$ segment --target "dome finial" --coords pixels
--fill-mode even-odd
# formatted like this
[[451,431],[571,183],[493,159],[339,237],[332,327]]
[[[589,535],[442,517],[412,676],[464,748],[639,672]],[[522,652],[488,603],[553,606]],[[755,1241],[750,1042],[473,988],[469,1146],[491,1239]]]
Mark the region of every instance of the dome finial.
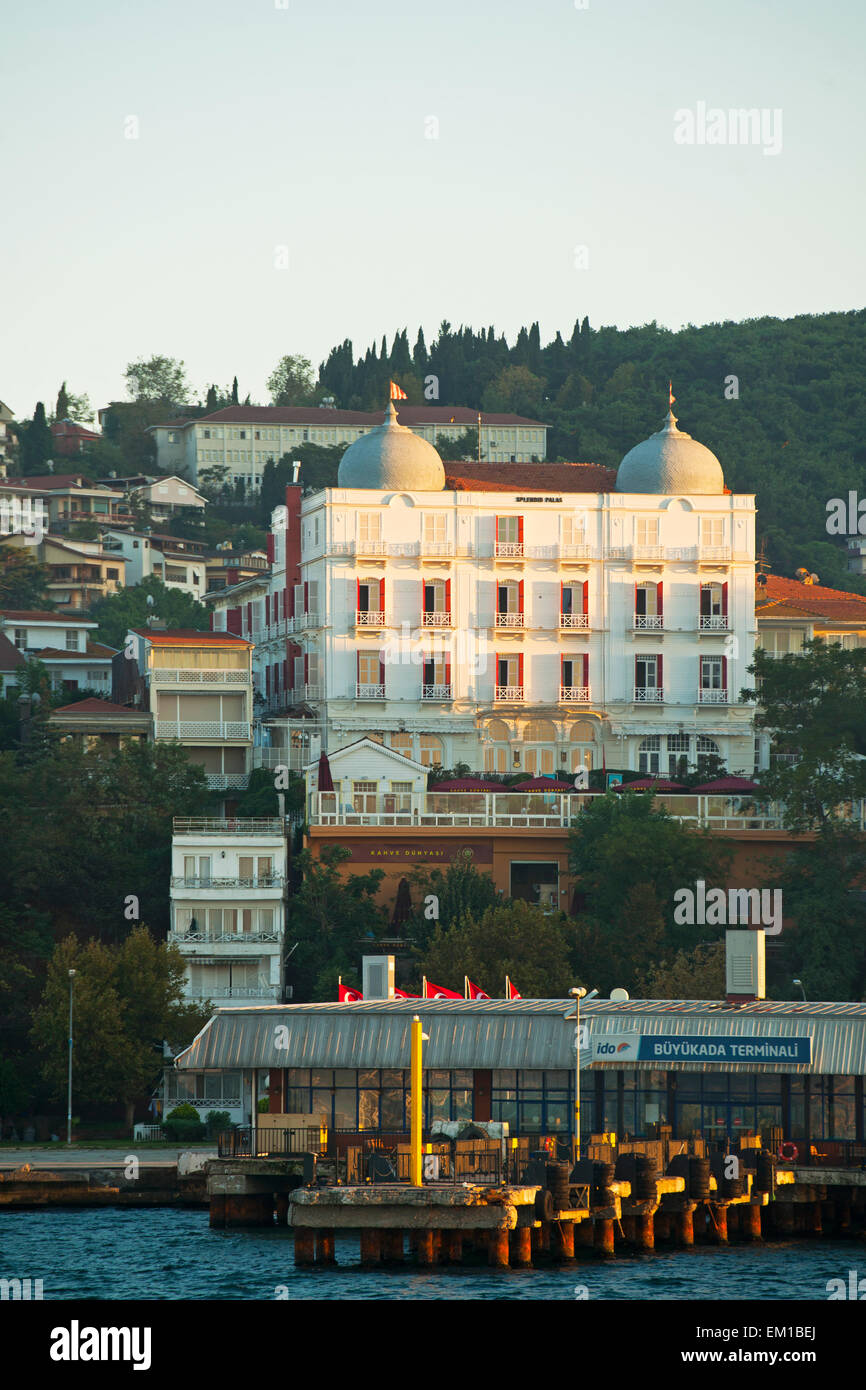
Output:
[[390,427],[398,425],[398,418],[396,408],[393,399],[389,399],[385,412],[384,423],[386,427]]
[[673,414],[672,406],[676,398],[673,393],[671,380],[669,380],[669,409],[665,419],[664,428],[670,431],[676,429],[678,417]]

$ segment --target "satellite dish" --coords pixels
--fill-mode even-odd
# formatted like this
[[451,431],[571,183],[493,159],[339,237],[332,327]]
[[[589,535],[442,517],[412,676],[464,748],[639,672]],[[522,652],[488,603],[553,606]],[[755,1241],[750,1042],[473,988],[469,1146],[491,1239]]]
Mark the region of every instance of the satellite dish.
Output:
[[610,1001],[618,1003],[623,1002],[628,1002],[630,997],[627,991],[622,988],[615,988],[610,995]]

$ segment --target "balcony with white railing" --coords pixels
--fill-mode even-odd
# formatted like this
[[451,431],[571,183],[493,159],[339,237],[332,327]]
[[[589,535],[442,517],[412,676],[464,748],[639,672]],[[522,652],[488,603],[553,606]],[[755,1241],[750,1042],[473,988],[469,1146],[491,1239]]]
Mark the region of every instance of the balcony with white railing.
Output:
[[726,689],[717,689],[698,687],[698,703],[702,705],[724,705],[728,703],[728,693]]
[[632,553],[631,558],[636,561],[662,561],[665,557],[665,550],[663,546],[656,544],[651,545],[645,544],[635,544],[632,548]]
[[525,625],[524,614],[521,610],[520,612],[496,612],[496,628],[508,630],[522,629]]
[[317,612],[307,612],[296,617],[295,622],[296,630],[308,630],[313,628],[317,628],[320,624],[319,616]]
[[193,721],[157,720],[155,726],[155,738],[160,739],[205,739],[232,740],[251,740],[251,724],[245,721],[231,721],[207,720]]
[[586,543],[577,543],[569,545],[560,544],[558,548],[558,554],[561,562],[578,561],[586,561],[592,559],[594,555],[594,548],[590,545]]
[[731,558],[731,547],[727,546],[717,546],[700,544],[698,554],[699,561],[702,563],[715,563],[730,562]]
[[173,834],[183,834],[210,835],[215,833],[246,836],[251,834],[280,835],[284,830],[283,822],[278,817],[253,818],[173,817]]
[[508,559],[524,559],[524,546],[523,542],[508,542],[496,540],[494,547],[494,554],[495,558]]
[[242,877],[238,876],[230,877],[173,875],[169,878],[171,886],[186,889],[281,889],[285,881],[284,875],[271,873]]
[[590,703],[590,686],[560,686],[559,702],[586,704]]
[[559,618],[559,626],[561,630],[583,630],[585,631],[589,629],[589,614],[581,612],[579,613],[569,613],[561,612]]
[[513,702],[522,703],[524,699],[524,685],[495,685],[494,697],[496,702]]
[[634,687],[634,703],[639,704],[650,704],[659,705],[664,703],[664,691],[662,687]]
[[386,626],[386,619],[384,610],[359,610],[356,611],[355,626],[366,628],[381,628]]
[[249,779],[249,772],[235,773],[216,773],[206,772],[205,775],[208,788],[212,790],[222,791],[235,790],[246,790]]
[[191,685],[211,684],[240,685],[249,684],[251,680],[250,672],[243,670],[223,670],[216,668],[195,668],[155,667],[150,670],[151,683]]
[[368,701],[383,700],[386,698],[386,688],[383,682],[382,684],[356,684],[355,693],[355,699],[360,700]]
[[422,626],[426,628],[450,628],[452,625],[452,615],[450,611],[424,611],[422,614]]
[[453,558],[455,553],[455,546],[453,541],[436,542],[422,539],[420,546],[420,558],[435,560]]
[[424,684],[421,688],[421,700],[428,702],[437,702],[451,701],[453,697],[451,684]]
[[636,612],[633,617],[633,631],[663,631],[664,625],[663,615],[638,614]]
[[[242,987],[228,986],[217,986],[209,991],[200,989],[195,992],[184,992],[184,998],[193,1001],[199,1001],[233,999],[242,999],[247,1001],[278,1002],[281,998],[281,990],[279,986]],[[197,1106],[202,1103],[196,1100]]]
[[322,691],[323,687],[317,683],[306,683],[303,687],[303,698],[304,702],[316,701],[322,699]]
[[204,928],[193,932],[187,929],[168,931],[168,941],[180,944],[223,944],[236,946],[279,943],[281,937],[277,932],[252,930],[245,932],[237,932],[211,931]]
[[388,542],[381,540],[357,540],[354,545],[354,553],[357,558],[383,558],[387,556],[388,552]]
[[729,629],[729,620],[727,614],[709,615],[701,614],[699,618],[699,631],[707,633],[726,633]]

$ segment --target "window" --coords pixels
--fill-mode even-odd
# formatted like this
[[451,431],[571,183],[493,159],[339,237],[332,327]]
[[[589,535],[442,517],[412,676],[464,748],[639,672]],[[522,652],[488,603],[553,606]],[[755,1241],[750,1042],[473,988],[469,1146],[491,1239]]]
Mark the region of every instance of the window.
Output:
[[725,517],[702,517],[701,522],[701,541],[703,546],[722,547],[725,542]]
[[380,676],[381,664],[379,652],[358,652],[358,684],[362,686],[378,686],[380,682]]
[[358,519],[358,540],[362,543],[379,542],[381,538],[381,524],[382,520],[380,512],[360,512]]
[[205,428],[203,432],[203,436],[206,440],[211,438],[211,432],[209,428]]
[[441,766],[443,762],[443,753],[442,742],[436,735],[428,734],[421,734],[419,739],[420,747],[420,762],[426,767]]
[[690,751],[691,736],[686,734],[667,735],[667,743],[669,776],[673,779],[677,776],[681,761],[684,757],[687,762]]
[[245,430],[241,430],[239,434],[239,438],[245,440],[246,438],[246,432]]
[[67,630],[66,635],[66,651],[79,651],[79,633],[74,630]]
[[91,685],[104,683],[107,678],[106,673],[99,669],[95,670],[88,670],[86,674],[87,683]]
[[638,753],[638,770],[642,773],[650,775],[658,775],[660,768],[660,736],[651,736],[642,740]]
[[19,650],[26,650],[27,644],[27,629],[17,629],[16,627],[14,634],[14,645]]
[[119,571],[114,568],[108,568],[106,572],[106,576],[108,580],[117,580],[119,576]]
[[659,664],[659,657],[651,655],[635,657],[635,686],[639,689],[654,689],[658,688]]
[[655,517],[636,518],[636,544],[640,547],[657,546],[659,542],[659,519]]
[[394,733],[390,735],[390,747],[404,756],[413,758],[412,735],[408,733]]
[[376,803],[377,785],[376,781],[354,781],[353,786],[353,807],[356,812],[374,814],[377,808]]
[[561,544],[566,547],[578,546],[585,543],[585,527],[586,519],[585,514],[576,514],[572,516],[566,516],[561,519]]
[[522,541],[522,517],[514,516],[506,516],[496,518],[496,540],[499,545],[519,545]]
[[722,692],[724,688],[724,669],[725,659],[720,656],[701,657],[700,670],[700,684],[702,692],[710,691],[717,692]]
[[440,545],[446,542],[447,519],[444,513],[425,513],[423,525],[424,539],[426,544]]

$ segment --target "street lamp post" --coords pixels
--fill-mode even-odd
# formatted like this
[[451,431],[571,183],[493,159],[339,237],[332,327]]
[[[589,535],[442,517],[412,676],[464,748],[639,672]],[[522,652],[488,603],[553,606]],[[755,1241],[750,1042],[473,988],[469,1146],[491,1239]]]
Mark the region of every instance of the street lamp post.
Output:
[[574,1116],[573,1159],[575,1164],[579,1161],[581,1152],[580,1103],[580,1000],[587,995],[587,990],[583,987],[574,987],[568,992],[575,1000],[575,1093]]
[[793,978],[793,984],[799,987],[801,991],[802,997],[804,1002],[807,1002],[804,987],[801,980],[798,978]]
[[68,973],[69,981],[69,1017],[68,1040],[68,1085],[67,1108],[67,1145],[71,1145],[72,1139],[72,1069],[73,1047],[73,999],[74,979],[77,972],[73,969],[69,969]]

